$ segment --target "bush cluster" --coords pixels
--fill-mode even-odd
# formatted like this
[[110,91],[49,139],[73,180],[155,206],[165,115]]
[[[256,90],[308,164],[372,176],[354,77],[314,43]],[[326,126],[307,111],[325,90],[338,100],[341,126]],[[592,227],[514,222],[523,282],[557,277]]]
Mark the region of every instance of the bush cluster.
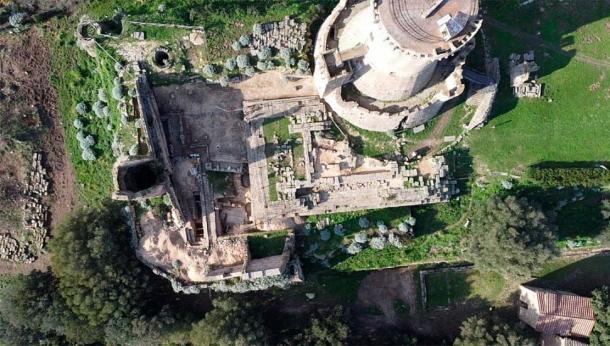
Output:
[[610,184],[610,171],[600,167],[584,167],[554,168],[530,167],[528,171],[528,176],[534,180],[547,187],[560,186],[574,186],[591,187],[602,186]]

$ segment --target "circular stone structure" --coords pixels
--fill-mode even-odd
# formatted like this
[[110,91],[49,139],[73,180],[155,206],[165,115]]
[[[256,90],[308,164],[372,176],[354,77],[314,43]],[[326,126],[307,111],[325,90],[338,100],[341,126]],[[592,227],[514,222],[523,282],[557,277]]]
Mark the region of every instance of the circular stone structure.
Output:
[[[400,127],[414,127],[426,122],[438,112],[444,102],[462,93],[464,87],[461,81],[462,66],[466,56],[474,48],[474,37],[483,23],[478,17],[479,5],[477,0],[373,0],[357,2],[341,0],[321,27],[316,43],[314,57],[316,61],[316,70],[314,76],[318,90],[337,114],[358,126],[372,131],[386,131]],[[334,89],[341,89],[346,84],[352,84],[363,99],[368,99],[361,105],[345,104],[346,100]],[[393,114],[370,106],[377,101],[387,106],[393,102],[400,111]],[[366,109],[357,111],[356,107]],[[369,116],[363,115],[368,111]]]

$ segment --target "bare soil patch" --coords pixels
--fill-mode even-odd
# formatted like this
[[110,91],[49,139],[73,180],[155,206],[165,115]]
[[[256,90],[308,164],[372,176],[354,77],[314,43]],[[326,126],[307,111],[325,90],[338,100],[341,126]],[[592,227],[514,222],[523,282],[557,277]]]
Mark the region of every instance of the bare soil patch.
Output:
[[[52,183],[48,202],[50,206],[50,225],[52,230],[75,205],[74,176],[64,145],[64,135],[62,121],[56,105],[57,95],[50,82],[51,58],[49,46],[38,29],[34,27],[22,35],[0,35],[0,42],[0,82],[3,98],[2,115],[5,121],[15,121],[28,132],[27,142],[32,150],[43,152],[43,165],[47,168]],[[9,169],[20,174],[14,175],[16,184],[23,185],[24,173],[28,171],[30,158],[25,158],[16,166],[17,161],[9,156],[19,154],[14,151],[1,157],[0,170]],[[39,268],[41,264],[24,265],[25,270],[29,268]],[[15,271],[8,266],[0,266],[0,270]],[[42,258],[42,265],[46,267],[49,260]]]

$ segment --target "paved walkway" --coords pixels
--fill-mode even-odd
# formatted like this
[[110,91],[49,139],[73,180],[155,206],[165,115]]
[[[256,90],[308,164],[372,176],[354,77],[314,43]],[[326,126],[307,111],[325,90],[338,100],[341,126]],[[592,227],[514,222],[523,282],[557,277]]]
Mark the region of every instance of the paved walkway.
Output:
[[534,35],[528,34],[513,27],[488,16],[483,16],[484,22],[492,27],[510,33],[519,38],[531,44],[543,47],[551,50],[557,53],[595,67],[610,69],[610,61],[601,60],[584,55],[583,54],[566,51],[554,44],[552,44]]

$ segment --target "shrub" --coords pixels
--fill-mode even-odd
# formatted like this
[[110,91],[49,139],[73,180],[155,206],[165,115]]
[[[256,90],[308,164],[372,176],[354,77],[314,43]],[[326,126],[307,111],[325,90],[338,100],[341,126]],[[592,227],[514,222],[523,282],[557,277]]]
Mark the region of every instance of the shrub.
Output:
[[359,243],[363,244],[367,242],[367,237],[368,239],[366,232],[362,231],[359,232],[354,235],[354,240]]
[[94,112],[97,117],[101,118],[104,116],[103,113],[103,109],[105,106],[104,102],[98,100],[94,103],[92,108]]
[[404,245],[402,241],[398,235],[391,233],[388,237],[388,242],[389,244],[398,248],[400,248],[404,247]]
[[360,217],[358,221],[358,224],[361,228],[366,229],[364,228],[369,228],[370,224],[370,223],[368,219],[364,217]]
[[22,12],[18,12],[13,14],[9,17],[9,22],[12,27],[17,28],[21,27],[23,24],[27,15],[25,15],[27,14]]
[[236,59],[237,65],[240,69],[242,69],[250,66],[250,60],[248,55],[242,54],[238,56],[237,57]]
[[123,99],[124,98],[124,94],[123,89],[121,85],[115,85],[112,90],[112,96],[115,100],[119,101]]
[[405,222],[398,224],[398,232],[401,234],[406,234],[408,233],[410,229],[410,225]]
[[166,11],[166,4],[164,3],[160,3],[162,4],[159,4],[157,8],[158,12],[162,13]]
[[223,75],[219,78],[219,82],[222,87],[226,87],[228,86],[230,81],[228,76],[224,75]]
[[81,156],[83,160],[88,161],[92,161],[96,160],[96,156],[92,149],[90,148],[87,148],[83,149]]
[[377,227],[380,234],[384,235],[388,233],[388,227],[382,222],[384,221],[378,221],[377,223]]
[[224,65],[227,70],[232,71],[236,69],[237,65],[236,59],[232,57],[227,59]]
[[215,66],[211,64],[206,64],[203,68],[203,72],[205,75],[212,76],[217,74],[218,72],[216,66]]
[[83,128],[83,124],[81,120],[77,118],[73,121],[73,125],[76,129],[80,129],[79,130]]
[[95,145],[95,140],[92,135],[88,135],[81,141],[81,145],[85,145],[85,147],[90,147],[94,145]]
[[274,65],[273,61],[269,60],[266,63],[267,67],[266,65],[267,70],[271,70],[275,68],[275,63]]
[[121,81],[119,77],[115,77],[113,80],[113,85],[116,86],[120,86],[122,85]]
[[323,241],[328,241],[330,239],[331,235],[330,231],[323,229],[320,233],[320,239]]
[[305,73],[309,71],[309,62],[308,62],[305,60],[302,59],[298,61],[297,66],[298,70],[303,73]]
[[256,73],[255,69],[251,66],[249,66],[244,69],[244,72],[246,75],[251,77],[252,76]]
[[128,119],[126,115],[122,114],[120,120],[122,125],[127,125],[128,123]]
[[238,41],[234,41],[231,46],[234,51],[240,51],[242,47],[241,43]]
[[128,95],[133,98],[137,96],[137,91],[134,87],[133,89],[129,89],[128,91]]
[[295,65],[296,63],[296,59],[293,57],[292,57],[288,59],[286,64],[287,64],[288,67],[291,67]]
[[343,236],[344,234],[344,229],[343,225],[339,224],[336,224],[334,228],[334,233],[338,236]]
[[114,67],[114,68],[117,73],[121,73],[119,72],[123,71],[123,67],[124,68],[122,64],[119,62],[115,62]]
[[263,28],[261,24],[259,23],[255,23],[253,26],[253,33],[256,35],[262,35],[263,33]]
[[102,113],[103,117],[109,117],[111,114],[109,106],[108,107],[107,105],[102,108]]
[[88,109],[87,108],[86,104],[83,102],[79,102],[76,106],[76,112],[78,115],[82,115],[86,114]]
[[262,71],[263,71],[267,70],[267,66],[266,62],[262,61],[258,61],[256,65],[256,68]]
[[347,247],[346,251],[348,254],[353,255],[358,253],[362,251],[362,247],[359,243],[355,242],[353,242]]
[[250,45],[251,43],[251,37],[248,35],[242,35],[239,39],[239,44],[240,42],[241,46],[246,47]]
[[76,135],[76,139],[80,142],[84,141],[85,136],[83,132],[84,131],[78,131]]
[[282,48],[281,50],[280,48],[279,54],[280,58],[282,58],[287,64],[293,53],[291,48]]
[[272,52],[271,48],[267,46],[264,46],[260,48],[257,54],[258,59],[262,60],[266,60],[272,57]]
[[98,89],[98,100],[106,103],[108,102],[108,98],[104,89],[103,88],[99,88],[101,89]]
[[610,171],[600,167],[583,167],[553,168],[530,167],[528,170],[528,176],[542,185],[546,187],[563,186],[574,186],[591,187],[602,186],[610,184]]
[[413,226],[411,227],[415,226],[416,222],[416,218],[412,216],[409,216],[405,221],[408,225]]
[[386,243],[386,241],[384,237],[372,237],[369,242],[369,246],[374,249],[380,250],[384,248]]
[[130,156],[136,156],[138,153],[138,146],[137,144],[133,144],[129,149],[129,151],[128,151]]

